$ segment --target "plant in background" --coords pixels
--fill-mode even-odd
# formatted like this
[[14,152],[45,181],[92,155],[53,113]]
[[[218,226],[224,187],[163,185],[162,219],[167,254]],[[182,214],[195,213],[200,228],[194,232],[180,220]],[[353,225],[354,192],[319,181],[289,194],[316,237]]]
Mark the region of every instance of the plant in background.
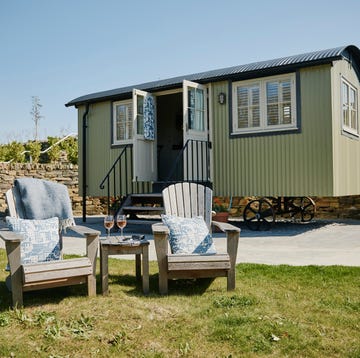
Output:
[[215,197],[213,200],[213,208],[212,206],[213,211],[217,213],[222,212],[228,212],[229,210],[228,206],[224,205],[223,201],[219,197]]
[[[57,146],[54,146],[47,152],[50,162],[58,162],[60,158],[61,153],[61,149],[59,145],[55,145]],[[48,141],[49,147],[56,143],[59,139],[58,137],[50,137],[50,135],[47,139]]]
[[25,149],[30,152],[29,153],[30,158],[30,162],[38,163],[39,161],[41,149],[41,143],[37,141],[30,141],[25,144]]
[[73,137],[70,137],[60,143],[60,146],[62,150],[66,151],[68,161],[73,164],[77,164],[78,162],[78,143],[77,138]]
[[34,135],[34,140],[37,141],[38,139],[38,133],[39,123],[40,119],[44,118],[40,113],[40,108],[43,106],[40,104],[40,100],[38,96],[32,96],[32,109],[30,113],[32,116],[32,120],[33,120],[35,124]]
[[5,161],[9,161],[11,160],[16,163],[23,163],[25,160],[25,149],[24,145],[18,142],[14,141],[6,145]]
[[113,214],[117,213],[117,212],[121,205],[122,198],[119,196],[115,196],[117,197],[111,197],[110,200],[109,208],[110,212],[115,213]]

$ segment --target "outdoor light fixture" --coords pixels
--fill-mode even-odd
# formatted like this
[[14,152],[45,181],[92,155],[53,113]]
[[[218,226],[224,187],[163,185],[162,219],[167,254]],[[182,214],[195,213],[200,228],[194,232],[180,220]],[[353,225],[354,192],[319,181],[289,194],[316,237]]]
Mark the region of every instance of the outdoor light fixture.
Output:
[[221,104],[221,105],[226,103],[226,94],[223,92],[222,92],[218,94],[218,103]]

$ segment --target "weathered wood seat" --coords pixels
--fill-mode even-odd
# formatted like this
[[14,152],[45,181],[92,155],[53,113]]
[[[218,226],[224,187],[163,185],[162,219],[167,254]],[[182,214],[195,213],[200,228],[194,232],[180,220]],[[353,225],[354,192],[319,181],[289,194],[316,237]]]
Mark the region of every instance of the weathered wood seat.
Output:
[[[28,264],[21,264],[21,242],[23,239],[23,235],[8,230],[0,231],[0,236],[5,242],[5,246],[8,258],[10,273],[6,281],[7,286],[12,293],[12,305],[23,305],[23,292],[42,289],[81,284],[87,284],[89,296],[96,295],[96,261],[98,246],[100,232],[83,226],[73,226],[68,228],[86,238],[86,257],[71,259],[64,259],[53,261]],[[23,218],[24,214],[20,204],[19,191],[14,187],[6,192],[6,198],[10,216],[19,218]],[[59,232],[60,247],[62,250],[62,236]]]
[[227,289],[231,290],[235,288],[235,270],[236,258],[240,229],[230,224],[211,221],[212,195],[212,190],[199,184],[191,183],[177,183],[169,186],[163,190],[164,207],[166,215],[171,215],[189,218],[199,215],[203,217],[210,231],[212,225],[218,227],[221,231],[226,232],[227,240],[227,252],[213,255],[199,254],[184,255],[171,253],[168,242],[169,236],[169,229],[164,224],[156,224],[152,225],[159,270],[159,290],[161,294],[168,294],[168,279],[185,278],[227,277]]

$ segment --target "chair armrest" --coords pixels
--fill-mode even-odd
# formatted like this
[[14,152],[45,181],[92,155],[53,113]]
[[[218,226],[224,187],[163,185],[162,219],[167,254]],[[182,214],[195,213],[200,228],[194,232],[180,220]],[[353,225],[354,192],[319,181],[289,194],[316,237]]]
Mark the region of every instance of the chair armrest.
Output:
[[154,238],[155,247],[159,268],[159,270],[161,266],[163,270],[166,264],[166,257],[168,253],[168,242],[169,230],[167,226],[161,223],[157,223],[152,225],[152,229]]
[[68,228],[75,232],[85,237],[86,239],[86,255],[90,260],[92,264],[93,268],[94,275],[95,275],[96,269],[96,259],[98,250],[99,242],[99,237],[101,233],[100,231],[92,229],[88,227],[79,225],[75,225]]
[[67,229],[71,230],[83,236],[98,236],[102,233],[100,231],[84,226],[78,225],[74,225],[76,226],[69,226]]
[[161,223],[157,223],[152,225],[152,230],[154,235],[157,234],[169,234],[169,230],[167,226]]
[[0,233],[0,238],[4,240],[6,242],[4,243],[11,242],[19,242],[19,243],[24,239],[22,235],[18,233],[8,230],[1,230]]
[[239,232],[241,231],[240,228],[237,227],[231,224],[222,222],[212,221],[211,224],[215,226],[221,230],[221,231],[226,232]]

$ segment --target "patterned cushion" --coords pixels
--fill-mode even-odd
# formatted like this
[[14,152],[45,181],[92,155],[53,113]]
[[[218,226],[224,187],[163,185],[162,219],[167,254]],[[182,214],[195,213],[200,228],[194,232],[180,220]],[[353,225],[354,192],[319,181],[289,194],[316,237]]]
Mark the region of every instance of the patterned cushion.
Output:
[[204,220],[201,216],[190,218],[185,218],[168,215],[162,215],[162,220],[164,224],[168,226],[170,232],[170,236],[169,240],[172,253],[177,254],[215,254],[216,250],[211,236]]
[[21,243],[21,263],[26,264],[47,261],[60,260],[59,226],[59,219],[54,217],[46,220],[36,220],[20,219],[12,217],[6,217],[6,219],[9,229],[23,235],[24,239]]

